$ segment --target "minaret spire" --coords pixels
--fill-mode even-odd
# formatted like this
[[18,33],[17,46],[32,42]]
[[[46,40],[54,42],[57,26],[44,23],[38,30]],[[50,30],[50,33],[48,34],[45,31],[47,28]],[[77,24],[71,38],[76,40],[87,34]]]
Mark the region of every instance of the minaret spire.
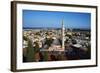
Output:
[[64,27],[64,20],[62,18],[62,50],[63,52],[65,47],[64,44],[64,35],[65,37],[64,30],[65,30]]

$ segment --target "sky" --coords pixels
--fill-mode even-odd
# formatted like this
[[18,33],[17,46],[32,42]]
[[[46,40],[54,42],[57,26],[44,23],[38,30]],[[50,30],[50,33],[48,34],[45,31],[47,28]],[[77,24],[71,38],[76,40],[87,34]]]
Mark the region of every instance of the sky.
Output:
[[90,29],[91,25],[91,14],[90,13],[86,13],[72,12],[61,12],[47,11],[42,11],[28,10],[23,10],[23,27],[26,28],[61,28],[62,21],[63,19],[63,23],[66,29],[67,28],[77,28]]

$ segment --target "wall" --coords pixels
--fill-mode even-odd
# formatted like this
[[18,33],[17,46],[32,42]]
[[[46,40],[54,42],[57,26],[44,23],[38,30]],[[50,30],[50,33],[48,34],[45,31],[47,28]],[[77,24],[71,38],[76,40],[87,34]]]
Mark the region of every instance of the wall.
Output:
[[[10,5],[10,1],[12,0],[0,0],[0,73],[12,73],[10,70],[10,33],[11,35],[10,30],[10,7],[11,9]],[[70,69],[53,70],[41,71],[35,71],[34,73],[41,73],[41,72],[46,73],[57,73],[55,72],[60,73],[67,73],[65,72],[70,73],[78,73],[82,72],[83,73],[88,73],[86,72],[91,73],[95,73],[93,72],[98,73],[100,72],[100,64],[99,67],[84,68]],[[76,4],[92,5],[98,5],[100,8],[100,1],[98,0],[99,1],[95,0],[28,0],[31,1],[35,1],[46,2],[59,3]],[[98,25],[98,28],[100,32],[100,25]],[[99,44],[100,42],[100,38],[98,38],[98,42]],[[25,72],[28,73],[33,73],[31,70],[31,72]],[[98,52],[100,52],[100,50],[98,47]],[[99,58],[99,65],[100,63],[100,57]],[[98,37],[100,36],[100,33],[98,33],[99,36]],[[99,16],[99,14],[97,15]],[[99,19],[99,17],[97,18]],[[98,54],[100,55],[100,53]],[[21,73],[23,73],[22,71]],[[100,10],[99,11],[100,13]],[[100,21],[99,22],[100,24]]]

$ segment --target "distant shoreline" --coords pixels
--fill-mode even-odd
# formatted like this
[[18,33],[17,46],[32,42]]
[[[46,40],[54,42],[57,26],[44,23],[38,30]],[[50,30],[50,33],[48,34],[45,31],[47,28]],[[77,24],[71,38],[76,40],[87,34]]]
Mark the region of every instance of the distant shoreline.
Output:
[[[22,28],[26,30],[35,29],[42,29],[46,30],[53,29],[60,30],[61,28],[48,27],[43,27],[45,28],[39,27],[31,27],[33,28],[29,27],[24,27]],[[64,28],[66,29],[74,31],[91,31],[91,29],[81,28]]]

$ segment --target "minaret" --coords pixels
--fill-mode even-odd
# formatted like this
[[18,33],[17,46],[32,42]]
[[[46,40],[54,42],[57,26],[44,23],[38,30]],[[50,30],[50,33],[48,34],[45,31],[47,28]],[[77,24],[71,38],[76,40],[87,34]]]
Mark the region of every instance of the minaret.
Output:
[[62,19],[62,50],[63,52],[65,48],[64,43],[64,36],[65,36],[64,32],[65,28],[64,30],[64,24]]

